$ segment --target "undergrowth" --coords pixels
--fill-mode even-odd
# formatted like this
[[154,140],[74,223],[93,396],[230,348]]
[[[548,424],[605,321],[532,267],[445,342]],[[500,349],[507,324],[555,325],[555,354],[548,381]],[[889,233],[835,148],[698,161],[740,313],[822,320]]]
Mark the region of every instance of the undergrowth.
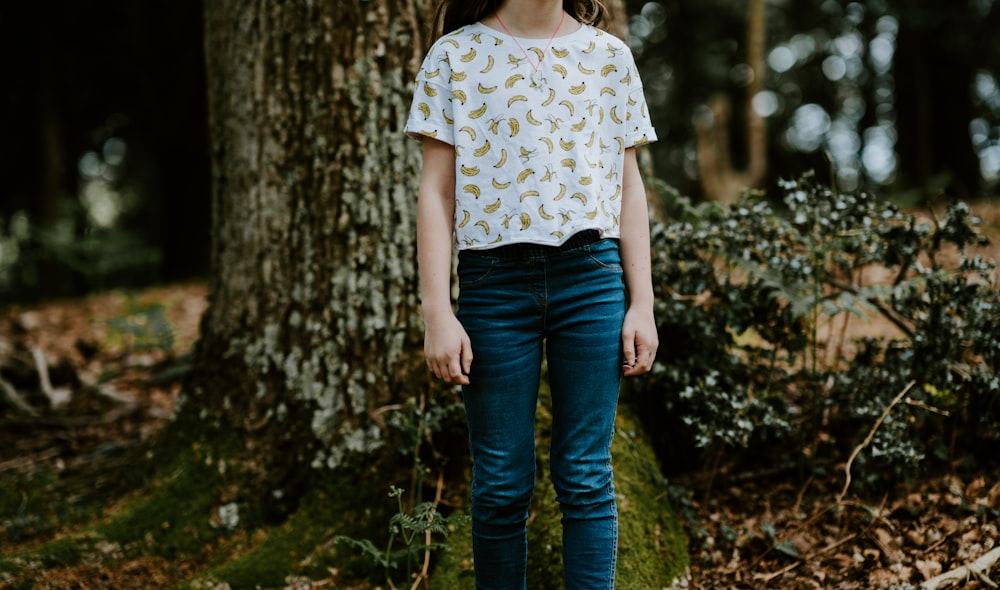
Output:
[[[654,227],[652,238],[654,283],[661,344],[653,374],[640,384],[639,402],[649,423],[674,424],[659,444],[666,457],[685,465],[683,454],[669,449],[699,447],[711,455],[723,448],[748,450],[747,457],[787,463],[808,475],[841,461],[871,433],[854,464],[855,481],[872,488],[913,476],[928,460],[945,461],[1000,439],[1000,344],[995,336],[1000,314],[994,263],[966,253],[970,246],[985,243],[966,204],[954,201],[942,216],[923,221],[872,195],[839,193],[808,178],[782,183],[777,205],[760,193],[747,193],[735,206],[694,205],[674,193],[672,200],[673,223]],[[890,322],[897,337],[849,341],[847,322]],[[957,431],[967,442],[961,450],[953,447]],[[876,430],[872,426],[889,409]]]

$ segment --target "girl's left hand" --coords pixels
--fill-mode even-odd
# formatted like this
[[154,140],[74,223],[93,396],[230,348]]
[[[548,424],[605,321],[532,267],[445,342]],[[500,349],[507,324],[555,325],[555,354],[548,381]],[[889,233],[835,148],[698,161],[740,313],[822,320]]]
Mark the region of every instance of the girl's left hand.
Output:
[[658,335],[654,317],[652,311],[630,308],[626,314],[622,329],[622,337],[624,356],[623,374],[627,377],[640,375],[650,371],[653,363],[658,345]]

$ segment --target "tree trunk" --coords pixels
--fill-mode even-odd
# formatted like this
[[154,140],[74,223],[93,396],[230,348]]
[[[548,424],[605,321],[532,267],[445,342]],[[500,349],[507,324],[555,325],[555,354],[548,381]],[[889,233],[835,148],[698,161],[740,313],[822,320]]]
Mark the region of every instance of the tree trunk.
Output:
[[256,456],[262,478],[275,485],[309,466],[335,469],[349,451],[372,452],[384,443],[376,409],[413,391],[413,383],[424,383],[423,373],[410,370],[420,335],[416,281],[414,211],[419,173],[419,144],[404,139],[401,132],[423,46],[416,22],[417,2],[270,2],[263,0],[208,0],[204,8],[212,181],[213,230],[211,303],[203,321],[196,366],[184,411],[216,425],[242,432]]
[[767,168],[767,135],[765,122],[752,106],[753,98],[764,89],[766,29],[765,12],[765,0],[749,0],[747,16],[747,61],[753,73],[752,78],[747,88],[745,118],[747,145],[747,165],[745,170],[739,171],[733,167],[730,155],[732,149],[729,132],[732,104],[730,97],[726,95],[716,96],[707,112],[695,122],[698,162],[705,200],[729,203],[736,201],[743,189],[758,187],[764,180]]

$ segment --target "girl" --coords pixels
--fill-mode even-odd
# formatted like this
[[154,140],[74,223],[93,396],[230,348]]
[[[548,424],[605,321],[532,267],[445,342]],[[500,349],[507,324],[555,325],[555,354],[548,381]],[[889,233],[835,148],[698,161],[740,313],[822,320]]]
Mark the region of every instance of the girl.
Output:
[[[620,378],[648,372],[658,343],[653,314],[647,207],[633,148],[655,140],[633,58],[622,41],[594,27],[606,14],[600,0],[442,0],[437,13],[444,32],[428,53],[418,76],[406,134],[423,140],[423,166],[417,206],[418,259],[425,329],[425,354],[430,371],[445,382],[462,386],[474,466],[471,515],[476,586],[481,589],[524,589],[526,585],[526,520],[535,478],[534,418],[543,353],[546,357],[552,400],[551,475],[562,514],[565,587],[569,590],[613,589],[618,531],[610,452]],[[459,248],[459,295],[457,316],[450,305],[451,247]]]

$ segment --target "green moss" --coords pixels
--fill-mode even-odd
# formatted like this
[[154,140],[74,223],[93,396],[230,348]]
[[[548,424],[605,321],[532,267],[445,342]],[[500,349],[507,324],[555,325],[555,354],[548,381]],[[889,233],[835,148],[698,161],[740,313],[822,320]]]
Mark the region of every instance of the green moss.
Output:
[[94,532],[107,541],[125,546],[140,543],[144,553],[171,558],[197,551],[223,534],[209,524],[214,507],[220,503],[216,493],[221,484],[218,470],[200,460],[195,450],[188,459],[177,463],[175,468],[152,482],[148,495],[132,499],[124,509],[109,520],[94,526]]
[[[283,587],[288,576],[301,576],[314,579],[328,578],[330,568],[337,568],[343,576],[377,580],[384,574],[362,556],[333,542],[334,536],[342,534],[357,538],[381,539],[386,532],[393,504],[386,496],[387,486],[392,477],[383,465],[373,465],[362,455],[350,455],[344,468],[333,474],[326,471],[318,472],[313,481],[307,484],[309,491],[302,499],[293,515],[281,525],[259,529],[252,534],[251,546],[243,548],[238,556],[220,556],[218,563],[193,579],[176,586],[174,590],[210,588],[225,584],[234,590],[276,587]],[[373,502],[384,498],[385,502]]]
[[618,413],[616,434],[613,446],[616,488],[619,508],[619,551],[616,587],[622,590],[643,590],[669,587],[688,574],[689,558],[686,537],[676,514],[666,498],[658,463],[650,445],[642,436],[639,422],[628,407],[621,406]]
[[[235,449],[233,442],[221,437],[213,452],[216,459],[212,459],[199,444],[176,445],[167,453],[125,457],[92,470],[78,474],[70,481],[54,480],[48,485],[31,485],[28,506],[49,504],[63,507],[50,509],[53,526],[62,532],[61,536],[24,551],[7,552],[4,569],[10,569],[18,581],[28,581],[37,570],[76,565],[83,562],[109,564],[140,555],[154,555],[177,560],[198,555],[229,531],[212,524],[213,508],[220,504],[223,477],[218,466],[219,449]],[[75,501],[64,496],[67,489],[77,490],[73,494],[88,499],[86,521],[100,520],[75,533],[72,524],[84,522],[84,514],[73,516],[64,505]],[[108,498],[119,499],[120,507],[109,506]],[[10,510],[9,498],[2,501],[3,510]],[[112,483],[98,485],[94,479],[99,477]],[[173,458],[168,462],[160,462],[167,455]],[[230,482],[230,487],[239,489],[240,485]],[[129,491],[138,487],[140,492]]]

